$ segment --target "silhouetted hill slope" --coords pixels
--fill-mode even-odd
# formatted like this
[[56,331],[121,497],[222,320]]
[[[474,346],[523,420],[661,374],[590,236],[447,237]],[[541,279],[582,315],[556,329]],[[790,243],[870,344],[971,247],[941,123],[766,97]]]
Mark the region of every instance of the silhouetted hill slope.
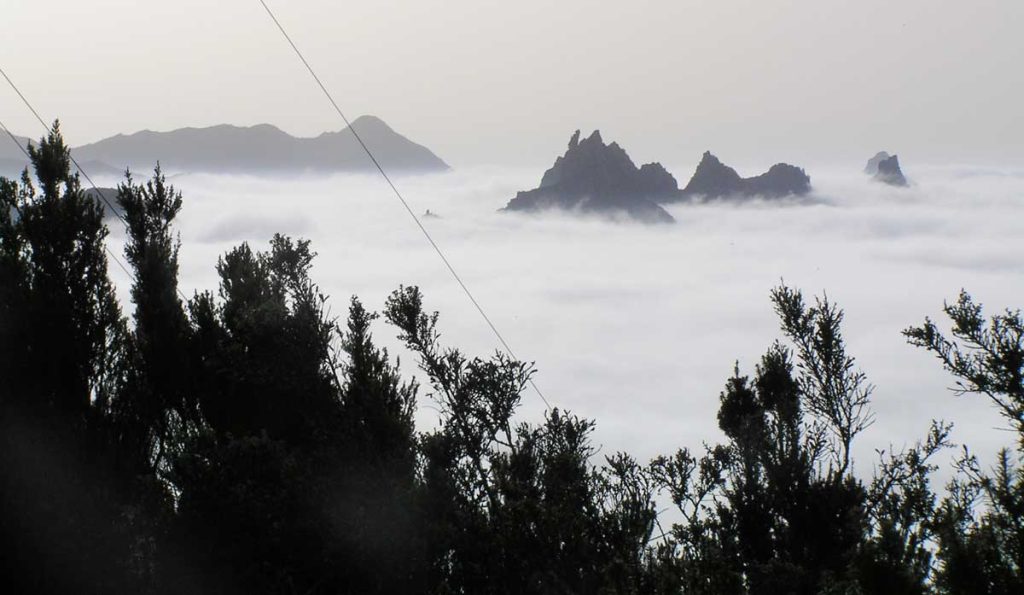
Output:
[[[0,138],[0,176],[19,181],[24,168],[29,167],[30,174],[33,174],[28,158],[4,133],[4,138]],[[115,217],[106,204],[100,197],[99,192],[112,204],[116,205],[116,200],[118,192],[116,188],[106,188],[100,187],[94,190],[83,177],[81,183],[83,190],[87,196],[96,200],[104,209],[106,218]],[[118,172],[104,164],[93,161],[85,162],[80,161],[81,165],[90,176],[116,174],[124,172]],[[21,145],[27,147],[29,141],[36,145],[39,141],[27,138],[14,135]],[[76,171],[75,165],[71,165],[71,172]]]
[[23,157],[22,159],[8,158],[0,158],[0,177],[5,177],[9,179],[16,180],[20,179],[21,172],[25,167],[28,161]]
[[[185,128],[167,132],[144,131],[129,135],[118,135],[98,142],[73,149],[73,153],[80,161],[93,160],[110,164],[119,169],[129,167],[134,170],[149,171],[158,160],[166,170],[181,170],[193,172],[236,173],[286,172],[310,170],[319,172],[368,171],[375,169],[349,129],[326,133],[314,138],[296,138],[271,125],[263,124],[250,127],[222,125],[205,128]],[[433,172],[449,170],[448,165],[424,146],[415,143],[396,132],[380,119],[372,116],[363,116],[353,122],[352,126],[388,172]]]
[[557,159],[554,165],[544,173],[539,187],[533,190],[520,192],[506,205],[505,210],[532,212],[550,209],[558,209],[585,213],[610,215],[623,214],[645,223],[674,222],[673,218],[655,202],[670,199],[679,191],[676,181],[659,163],[647,164],[638,169],[624,150],[617,143],[605,144],[598,130],[582,141],[578,129],[571,138],[566,153]]
[[[114,205],[115,208],[119,208],[117,202],[118,191],[116,188],[100,187],[94,188],[89,187],[84,189],[85,195],[96,201],[104,210],[104,219],[116,219],[118,218],[108,205]],[[83,164],[87,171],[89,169]]]
[[905,187],[909,185],[907,180],[901,170],[897,155],[893,155],[880,161],[873,179],[892,186]]
[[[29,158],[4,134],[0,141],[0,176],[7,177],[11,179],[19,179],[23,170],[29,166]],[[120,178],[124,173],[124,168],[113,167],[103,162],[82,157],[78,150],[73,150],[72,155],[90,177],[97,176],[112,176]],[[38,140],[14,135],[22,147],[27,147],[29,143],[38,144]],[[72,163],[71,172],[78,172],[77,167]],[[83,186],[89,186],[87,180],[82,179]],[[144,170],[149,171],[155,163],[155,161]]]
[[732,168],[726,165],[709,152],[705,152],[692,177],[687,185],[677,196],[683,199],[690,199],[701,197],[709,199],[749,198],[756,197],[775,198],[793,195],[804,195],[810,192],[810,179],[802,169],[785,163],[774,164],[766,173],[748,178],[743,178]]
[[[10,160],[25,161],[26,159],[25,155],[11,140],[9,136],[5,133],[0,132],[0,161],[6,161]],[[28,143],[31,139],[17,135],[13,135],[18,142],[22,147],[26,147]]]
[[[28,163],[28,159],[25,155],[11,140],[7,134],[0,132],[0,176],[6,177],[12,179],[19,179],[22,171]],[[18,142],[22,147],[26,147],[30,139],[14,135]]]

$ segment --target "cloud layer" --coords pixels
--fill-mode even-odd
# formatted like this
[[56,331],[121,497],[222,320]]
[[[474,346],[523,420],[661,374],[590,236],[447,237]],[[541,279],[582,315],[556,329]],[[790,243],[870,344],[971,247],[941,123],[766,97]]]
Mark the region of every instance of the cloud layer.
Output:
[[[1021,172],[953,167],[916,167],[908,172],[914,185],[905,191],[876,185],[851,166],[848,172],[815,170],[815,204],[670,205],[678,224],[656,228],[558,216],[535,217],[496,213],[518,189],[535,186],[537,171],[481,169],[398,180],[414,211],[441,215],[423,221],[520,358],[537,362],[536,382],[552,403],[598,421],[596,440],[605,454],[624,449],[642,458],[719,438],[715,417],[719,392],[737,360],[746,373],[780,333],[767,294],[781,279],[811,295],[826,292],[845,309],[848,346],[875,385],[876,423],[860,442],[859,464],[866,471],[877,448],[899,447],[923,436],[932,417],[957,422],[954,438],[968,443],[984,457],[1012,441],[998,416],[981,398],[955,397],[947,390],[953,381],[930,356],[905,344],[899,331],[929,315],[941,320],[941,304],[965,287],[992,312],[1024,304],[1024,177]],[[274,231],[312,239],[319,256],[313,274],[331,297],[335,314],[344,315],[349,295],[357,294],[369,308],[379,309],[388,293],[400,284],[420,284],[432,309],[440,310],[443,340],[477,355],[493,352],[497,342],[383,181],[369,175],[291,180],[190,175],[173,179],[186,198],[179,226],[182,238],[182,285],[186,292],[216,288],[216,257],[243,240],[262,248]],[[414,365],[393,340],[393,330],[381,324],[376,332],[412,373]],[[544,411],[539,397],[525,394],[523,416],[538,420]],[[419,424],[430,428],[435,412],[424,406]],[[113,244],[123,235],[113,229]]]

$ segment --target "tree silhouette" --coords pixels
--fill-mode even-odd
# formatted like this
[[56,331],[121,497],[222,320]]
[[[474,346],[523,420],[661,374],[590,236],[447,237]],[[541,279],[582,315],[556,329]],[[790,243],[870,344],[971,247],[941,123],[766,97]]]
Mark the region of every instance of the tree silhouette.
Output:
[[138,569],[131,562],[133,528],[124,515],[127,506],[110,462],[109,440],[103,412],[125,382],[127,329],[107,273],[102,208],[82,192],[77,176],[70,173],[68,151],[56,122],[48,135],[28,148],[38,188],[26,169],[19,184],[4,179],[0,185],[0,282],[3,286],[0,327],[0,376],[0,525],[3,533],[1,558],[13,592],[110,592],[135,588]]
[[[131,318],[123,316],[107,272],[103,210],[70,172],[70,155],[57,126],[29,152],[35,177],[0,181],[0,562],[5,593],[424,593],[449,594],[1020,593],[1024,563],[1024,326],[1016,310],[988,318],[966,293],[945,309],[952,321],[951,340],[931,321],[905,332],[910,342],[933,352],[956,377],[960,393],[987,395],[1019,436],[988,471],[965,449],[944,496],[930,486],[937,454],[949,447],[950,425],[934,421],[924,438],[908,449],[881,451],[870,478],[855,475],[854,442],[872,423],[870,383],[846,348],[842,311],[827,298],[805,301],[801,292],[782,286],[770,294],[784,334],[745,376],[737,365],[719,397],[717,423],[727,440],[696,454],[685,449],[643,465],[624,452],[601,457],[591,441],[596,422],[553,408],[534,424],[517,417],[534,367],[502,353],[476,358],[440,343],[439,314],[426,311],[419,288],[401,287],[386,299],[381,318],[353,297],[342,325],[311,276],[316,255],[308,241],[275,235],[264,252],[242,243],[218,260],[219,289],[184,300],[178,287],[179,240],[173,228],[184,201],[158,168],[143,185],[127,176],[116,197],[127,227],[125,257],[131,272]],[[416,358],[423,386],[372,338],[382,317]],[[421,388],[440,412],[436,429],[418,432],[415,420]],[[659,497],[672,501],[682,519],[663,532],[655,504]]]
[[428,378],[441,413],[441,429],[423,436],[425,508],[434,592],[475,593],[636,593],[648,591],[648,577],[643,565],[654,524],[653,489],[645,472],[624,454],[609,458],[606,470],[594,469],[589,462],[595,453],[588,440],[594,424],[556,409],[549,411],[541,425],[514,424],[513,416],[533,369],[498,352],[492,359],[469,359],[459,351],[439,345],[438,313],[426,314],[417,287],[397,289],[388,301],[384,316],[401,331],[400,339],[419,356],[420,366]]
[[[936,584],[946,593],[1017,594],[1024,589],[1024,468],[1020,465],[1024,457],[1024,324],[1019,311],[1010,310],[986,320],[982,306],[962,291],[955,303],[945,305],[944,310],[952,323],[952,339],[947,338],[935,323],[927,319],[922,326],[909,328],[904,333],[910,343],[934,353],[957,379],[957,391],[962,395],[985,395],[1017,433],[1016,450],[1001,450],[991,471],[983,470],[978,460],[965,448],[958,462],[960,473],[951,483],[934,521],[939,544],[938,557],[941,562]],[[976,507],[980,500],[985,504],[980,510]]]
[[935,424],[927,441],[897,456],[890,456],[869,486],[852,474],[852,441],[871,423],[870,386],[847,350],[841,331],[843,312],[825,298],[808,307],[800,292],[783,286],[772,292],[772,301],[791,346],[776,342],[761,359],[752,380],[737,369],[721,395],[718,422],[729,441],[698,459],[685,450],[653,461],[651,471],[686,519],[674,527],[668,546],[681,588],[694,593],[809,593],[861,591],[867,592],[916,593],[926,592],[930,559],[923,527],[931,517],[934,500],[928,486],[931,457],[946,445],[948,427]]

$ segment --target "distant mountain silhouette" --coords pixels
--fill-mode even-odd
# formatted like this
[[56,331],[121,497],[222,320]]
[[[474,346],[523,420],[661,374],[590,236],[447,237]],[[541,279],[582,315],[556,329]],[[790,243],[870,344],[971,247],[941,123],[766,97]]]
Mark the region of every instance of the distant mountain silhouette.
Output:
[[675,221],[657,202],[669,199],[679,192],[676,180],[658,163],[646,164],[638,169],[623,149],[615,143],[605,144],[597,130],[589,137],[580,141],[579,129],[571,137],[567,150],[543,176],[539,187],[533,190],[519,192],[503,210],[530,212],[557,209],[592,214],[615,215],[624,214],[636,220],[647,223],[664,223]]
[[[6,177],[10,179],[20,179],[21,173],[29,164],[29,160],[25,153],[16,146],[5,133],[0,140],[0,176]],[[80,159],[77,153],[73,154],[89,176],[108,175],[121,176],[125,170],[112,167],[102,162]],[[30,142],[37,144],[39,140],[13,135],[21,147],[27,147]],[[76,167],[72,165],[72,172],[78,171]],[[83,179],[83,185],[88,186],[87,182]]]
[[[149,172],[159,160],[166,171],[225,173],[355,172],[374,171],[375,167],[349,129],[326,133],[314,138],[295,138],[269,124],[248,127],[222,125],[205,128],[185,128],[167,132],[144,131],[129,135],[119,135],[72,149],[72,154],[90,176],[107,175],[120,177],[126,169]],[[372,116],[362,116],[351,124],[388,173],[420,173],[446,171],[450,167],[427,148],[413,142],[396,132],[380,119]],[[28,158],[9,140],[0,143],[0,176],[17,177],[28,163]],[[17,137],[23,146],[29,142],[29,138]]]
[[27,159],[23,158],[19,160],[15,158],[0,158],[0,177],[4,177],[15,180],[20,179],[21,173],[27,164]]
[[[349,129],[321,134],[314,138],[296,138],[271,125],[263,124],[250,127],[222,125],[205,128],[185,128],[167,132],[144,131],[129,135],[120,135],[73,149],[73,153],[80,161],[91,160],[107,163],[119,168],[148,171],[158,160],[166,170],[221,173],[248,173],[309,171],[324,172],[371,171],[375,168]],[[428,149],[405,138],[377,117],[364,115],[353,122],[352,126],[388,172],[432,172],[449,170],[448,165]]]
[[810,192],[810,179],[802,169],[785,163],[774,164],[766,173],[751,178],[743,178],[732,168],[724,164],[710,152],[705,152],[692,177],[687,185],[677,196],[682,199],[702,198],[707,199],[725,199],[758,197],[775,198],[793,195],[800,196]]
[[[25,167],[28,163],[28,159],[25,155],[11,140],[6,134],[0,134],[0,175],[12,179],[18,179]],[[18,142],[22,147],[26,147],[30,139],[20,136],[14,135]]]
[[892,186],[905,187],[910,185],[901,170],[897,155],[893,155],[879,161],[877,165],[877,170],[872,179]]
[[[89,187],[84,189],[86,196],[96,201],[103,209],[105,219],[117,219],[118,215],[111,211],[111,205],[120,210],[117,203],[118,190],[116,188],[102,187],[93,188]],[[83,163],[83,168],[89,169]]]
[[[6,177],[10,179],[19,179],[23,171],[27,166],[30,170],[28,157],[8,138],[0,138],[0,176]],[[119,178],[124,175],[124,168],[117,168],[100,161],[82,158],[77,150],[73,150],[72,156],[76,159],[89,177],[98,176],[111,176]],[[21,147],[27,147],[29,143],[38,145],[38,140],[14,135]],[[83,177],[82,182],[83,187],[89,187],[88,180]],[[78,169],[73,163],[71,167],[72,172],[79,173]],[[148,171],[155,165],[155,161],[143,170]]]
[[[23,161],[27,160],[25,154],[17,147],[16,147],[7,134],[0,134],[0,160],[5,161],[12,160]],[[13,135],[21,146],[25,147],[31,139],[17,135]]]
[[864,169],[864,173],[868,175],[873,176],[877,174],[879,165],[880,162],[890,158],[890,154],[885,151],[881,151],[869,159]]

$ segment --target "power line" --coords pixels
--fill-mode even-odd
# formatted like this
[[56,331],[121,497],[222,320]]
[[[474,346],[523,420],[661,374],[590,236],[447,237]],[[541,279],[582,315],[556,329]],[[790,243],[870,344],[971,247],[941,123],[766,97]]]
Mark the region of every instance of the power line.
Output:
[[[110,201],[106,196],[104,192],[100,190],[87,173],[68,150],[70,160],[111,212],[124,223],[126,231],[130,233],[130,226],[127,220]],[[49,131],[50,127],[35,109],[26,97],[14,83],[1,66],[0,73],[45,130]],[[137,279],[111,250],[104,244],[106,251],[129,277],[133,283],[137,283]],[[4,126],[5,131],[11,139],[31,161],[30,155],[11,132]],[[183,304],[187,304],[188,300],[179,287],[175,289]]]
[[[374,155],[354,128],[335,100],[273,12],[264,0],[258,0],[264,9],[333,107],[398,199],[442,261],[452,276],[472,303],[500,343],[513,359],[519,359],[508,344],[447,258]],[[541,398],[547,408],[552,409],[550,404],[533,380],[529,378],[529,383]]]
[[[0,122],[0,126],[15,145],[19,147],[19,148],[29,161],[31,164],[31,156],[27,150],[6,126],[1,120]],[[136,278],[134,276],[123,263],[109,248],[104,241],[104,249],[107,253],[129,277],[134,283]],[[97,193],[102,196],[101,192],[97,189]]]

